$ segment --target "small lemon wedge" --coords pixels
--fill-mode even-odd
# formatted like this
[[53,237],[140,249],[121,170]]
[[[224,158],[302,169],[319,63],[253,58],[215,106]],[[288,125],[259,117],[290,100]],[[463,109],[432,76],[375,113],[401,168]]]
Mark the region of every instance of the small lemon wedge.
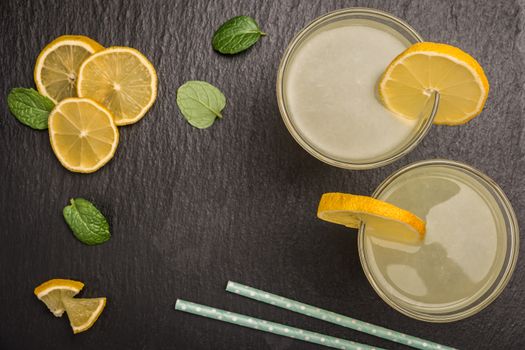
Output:
[[92,327],[106,306],[106,300],[105,296],[100,298],[70,298],[64,299],[64,305],[74,333],[78,333],[83,332]]
[[136,49],[125,47],[112,47],[95,54],[86,59],[80,67],[77,88],[78,96],[90,98],[103,105],[113,114],[116,125],[125,125],[135,123],[141,119],[153,104],[157,95],[157,77],[155,69],[149,60]]
[[371,197],[341,193],[326,193],[322,195],[319,205],[317,215],[322,220],[342,225],[353,228],[359,228],[363,222],[375,232],[387,233],[382,238],[408,243],[420,242],[424,238],[425,232],[425,222],[415,215],[408,211],[395,206],[391,204]]
[[57,317],[61,317],[65,310],[63,302],[63,298],[71,298],[80,292],[84,285],[82,282],[64,279],[52,279],[41,284],[34,289],[34,293],[38,299],[45,303],[49,310]]
[[79,68],[85,59],[95,52],[105,49],[99,43],[87,37],[78,35],[65,35],[59,37],[51,42],[42,50],[37,59],[34,70],[34,78],[37,89],[43,95],[49,97],[55,104],[66,98],[77,96],[76,88],[76,84]]
[[52,279],[41,284],[34,289],[34,293],[48,308],[56,317],[61,317],[65,311],[67,313],[74,334],[85,331],[92,327],[104,309],[106,304],[106,297],[94,298],[74,298],[82,289],[84,286],[83,282],[65,279]]
[[119,134],[110,112],[105,108],[92,100],[84,98],[68,98],[59,103],[50,113],[48,123],[50,140],[53,151],[63,166],[72,172],[90,173],[96,171],[104,165],[113,157],[119,141]]
[[450,45],[430,42],[423,42],[414,44],[394,59],[387,68],[380,79],[378,87],[380,97],[385,106],[394,113],[410,119],[416,119],[420,114],[433,91],[439,92],[439,107],[434,120],[435,124],[455,125],[464,124],[481,113],[489,93],[489,83],[481,66],[473,57],[460,49]]

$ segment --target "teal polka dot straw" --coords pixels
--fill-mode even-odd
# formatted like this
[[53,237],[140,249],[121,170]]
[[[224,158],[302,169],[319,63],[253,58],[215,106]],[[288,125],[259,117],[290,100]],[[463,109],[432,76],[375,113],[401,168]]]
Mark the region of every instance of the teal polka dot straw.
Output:
[[338,349],[357,350],[385,350],[383,349],[325,335],[273,322],[268,321],[211,307],[190,302],[178,299],[174,309],[238,325],[287,337]]
[[312,306],[283,297],[230,281],[227,285],[226,290],[233,293],[269,304],[312,317],[345,327],[415,348],[426,350],[449,350],[453,348],[395,331],[379,326],[351,318],[346,316]]

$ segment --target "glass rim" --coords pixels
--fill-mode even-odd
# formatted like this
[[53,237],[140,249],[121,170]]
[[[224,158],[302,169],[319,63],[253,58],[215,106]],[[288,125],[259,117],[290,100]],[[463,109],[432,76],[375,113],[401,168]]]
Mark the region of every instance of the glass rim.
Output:
[[517,218],[509,200],[503,191],[496,182],[482,172],[475,168],[466,164],[460,162],[444,159],[429,159],[415,162],[401,168],[391,174],[384,180],[379,185],[373,193],[372,197],[377,198],[398,178],[402,175],[414,169],[431,165],[442,165],[452,167],[470,175],[474,175],[473,177],[488,186],[494,192],[493,196],[498,204],[501,204],[501,208],[504,219],[509,225],[509,230],[507,230],[507,250],[505,254],[509,256],[508,261],[502,266],[498,276],[491,285],[492,291],[490,290],[471,303],[472,306],[467,305],[465,309],[458,312],[453,312],[449,314],[434,314],[413,310],[409,307],[403,306],[397,303],[384,292],[379,286],[372,275],[368,266],[364,246],[364,224],[361,224],[358,233],[358,249],[360,261],[365,275],[375,292],[390,306],[399,312],[415,319],[429,322],[440,323],[456,321],[469,317],[479,312],[489,305],[500,295],[507,285],[516,267],[519,250],[519,228]]
[[373,16],[369,19],[374,21],[373,17],[380,18],[388,22],[388,23],[381,22],[389,27],[398,33],[401,32],[389,24],[392,23],[402,27],[412,38],[416,42],[421,42],[425,40],[408,24],[402,20],[386,12],[370,8],[362,7],[352,7],[333,11],[316,18],[299,31],[293,38],[288,45],[282,57],[278,70],[276,85],[276,92],[279,109],[281,116],[288,131],[299,145],[314,157],[330,165],[346,169],[360,170],[380,167],[396,161],[414,149],[427,134],[432,124],[438,108],[439,102],[439,94],[435,93],[432,110],[429,117],[417,129],[416,133],[396,152],[384,158],[376,160],[360,162],[344,161],[333,158],[324,154],[311,145],[303,138],[294,125],[288,112],[285,101],[283,85],[285,72],[291,57],[295,50],[305,37],[318,27],[317,26],[334,18],[350,14],[360,14]]

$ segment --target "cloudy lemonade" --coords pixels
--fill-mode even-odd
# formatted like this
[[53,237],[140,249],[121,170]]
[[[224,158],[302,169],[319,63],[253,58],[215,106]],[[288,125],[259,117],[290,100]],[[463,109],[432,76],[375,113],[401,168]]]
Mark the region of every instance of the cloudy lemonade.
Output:
[[378,292],[409,314],[426,318],[435,313],[446,317],[466,310],[481,298],[491,293],[504,268],[510,245],[515,246],[514,241],[510,242],[503,206],[487,184],[475,174],[458,167],[437,163],[412,168],[398,176],[381,190],[377,198],[383,200],[410,211],[426,221],[426,235],[421,245],[410,245],[379,238],[375,234],[388,234],[384,232],[374,232],[372,228],[365,228],[364,234],[360,231],[360,245],[365,272]]
[[324,156],[343,162],[365,162],[380,158],[402,146],[412,136],[420,121],[410,120],[394,115],[383,106],[377,96],[377,82],[384,70],[393,59],[411,44],[408,40],[395,32],[386,25],[366,20],[344,19],[323,26],[315,30],[299,44],[287,64],[283,80],[284,105],[295,130],[306,143]]

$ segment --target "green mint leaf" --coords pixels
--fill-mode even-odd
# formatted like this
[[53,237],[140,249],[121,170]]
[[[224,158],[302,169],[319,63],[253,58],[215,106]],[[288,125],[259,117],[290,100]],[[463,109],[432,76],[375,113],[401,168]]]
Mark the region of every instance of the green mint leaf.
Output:
[[48,98],[40,94],[35,89],[17,88],[13,88],[8,95],[7,100],[9,109],[14,116],[22,123],[34,129],[40,130],[44,130],[48,128],[48,118],[49,114],[54,107],[54,103]]
[[212,40],[212,45],[215,51],[225,54],[235,54],[243,51],[249,48],[257,42],[261,36],[267,35],[262,32],[254,19],[247,16],[237,16],[227,21],[219,27],[219,28],[214,34]]
[[226,98],[218,88],[204,81],[188,81],[177,89],[177,104],[182,113],[185,118],[191,125],[200,129],[204,129],[210,127],[214,122],[217,117],[222,118],[221,112],[224,108],[226,104]]
[[65,220],[73,232],[76,238],[87,245],[94,245],[103,243],[110,239],[109,225],[103,214],[90,202],[82,198],[77,198],[75,199],[71,199],[71,205],[67,206],[63,209],[63,213]]

